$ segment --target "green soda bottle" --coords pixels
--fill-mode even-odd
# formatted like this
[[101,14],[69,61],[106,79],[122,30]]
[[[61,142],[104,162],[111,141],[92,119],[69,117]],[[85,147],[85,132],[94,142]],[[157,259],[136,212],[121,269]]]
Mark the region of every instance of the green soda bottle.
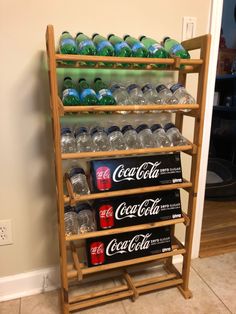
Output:
[[64,79],[62,91],[62,101],[65,106],[78,105],[80,104],[80,97],[78,92],[76,88],[76,84],[73,82],[71,77],[65,77]]
[[[145,36],[141,36],[140,39],[140,40],[144,45],[148,51],[150,59],[151,58],[168,58],[169,56],[168,52],[162,47],[160,43],[153,39]],[[159,67],[157,68],[163,68],[167,66],[164,64],[160,64],[155,66]]]
[[[78,32],[75,39],[76,41],[78,54],[83,55],[96,55],[96,48],[92,40],[87,36],[81,32]],[[96,64],[93,62],[87,62],[83,63],[86,64],[90,66],[94,66]]]
[[[102,56],[113,56],[114,54],[114,49],[111,43],[104,37],[96,33],[92,36],[93,41],[96,46],[97,51],[97,55]],[[107,62],[103,63],[107,66],[111,66],[114,64]]]
[[77,50],[76,43],[74,39],[68,31],[63,31],[61,35],[59,41],[59,52],[62,54],[77,54]]
[[[144,58],[148,57],[148,51],[145,47],[140,41],[135,38],[130,36],[131,35],[125,35],[124,38],[125,42],[129,45],[132,51],[132,57],[139,57]],[[144,67],[147,65],[143,64],[139,64],[140,67]]]
[[92,89],[90,87],[86,80],[83,78],[81,78],[78,82],[80,94],[80,99],[82,104],[87,105],[94,105],[98,103],[98,100],[95,91]]
[[95,78],[94,81],[94,88],[97,94],[97,97],[100,105],[114,105],[116,102],[110,90],[106,84],[100,79],[102,78]]
[[179,42],[175,40],[170,38],[171,37],[165,37],[163,41],[163,45],[165,49],[170,55],[172,57],[176,56],[185,59],[189,59],[190,57],[189,53],[184,48]]
[[[121,38],[113,34],[110,34],[108,37],[108,39],[113,46],[115,51],[115,56],[122,57],[130,57],[132,53],[132,51],[128,44]],[[124,67],[128,67],[130,65],[126,63],[124,63],[120,64]]]

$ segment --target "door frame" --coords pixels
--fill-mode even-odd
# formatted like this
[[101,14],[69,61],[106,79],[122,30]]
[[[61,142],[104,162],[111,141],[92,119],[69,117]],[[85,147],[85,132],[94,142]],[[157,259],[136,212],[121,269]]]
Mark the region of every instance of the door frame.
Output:
[[210,55],[208,77],[207,86],[205,115],[204,119],[204,123],[203,136],[201,157],[199,177],[198,190],[198,194],[196,208],[196,214],[194,236],[193,241],[192,258],[196,258],[199,257],[201,235],[203,214],[205,193],[206,178],[208,159],[209,148],[213,106],[214,92],[218,54],[221,23],[223,8],[223,4],[224,0],[211,0],[209,16],[208,21],[208,31],[211,35],[211,42]]

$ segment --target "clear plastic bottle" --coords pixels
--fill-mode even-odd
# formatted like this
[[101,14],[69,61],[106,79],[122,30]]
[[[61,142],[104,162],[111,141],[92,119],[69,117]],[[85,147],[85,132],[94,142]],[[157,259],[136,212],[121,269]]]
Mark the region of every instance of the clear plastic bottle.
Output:
[[90,191],[85,173],[83,169],[79,167],[74,167],[70,169],[67,172],[68,177],[73,187],[73,191],[78,194],[90,194]]
[[78,215],[75,210],[75,207],[70,207],[72,206],[68,205],[64,207],[64,217],[65,231],[65,235],[69,236],[70,235],[74,234],[78,234]]
[[160,124],[154,124],[153,126],[152,124],[151,130],[153,134],[154,139],[156,143],[156,147],[167,147],[171,146],[171,143],[165,132],[165,131]]
[[[141,90],[142,90],[146,105],[147,104],[158,104],[158,105],[162,104],[162,103],[161,99],[156,90],[152,85],[153,84],[148,83],[144,85]],[[156,113],[157,112],[161,112],[161,110],[151,110],[150,112]]]
[[87,128],[85,127],[80,127],[75,130],[75,134],[77,150],[79,152],[88,152],[93,151],[95,150],[93,142],[90,134],[89,133]]
[[163,84],[159,84],[158,86],[157,84],[156,90],[158,94],[161,99],[161,102],[164,104],[178,104],[178,99],[175,97],[167,86]]
[[111,149],[111,148],[107,134],[108,133],[104,130],[105,129],[100,127],[96,127],[92,129],[90,133],[94,144],[95,150],[96,151],[110,151]]
[[78,90],[77,92],[76,84],[73,82],[71,77],[65,77],[63,82],[62,93],[62,99],[63,105],[67,106],[71,106],[80,104],[80,98]]
[[141,147],[139,138],[137,133],[135,129],[130,125],[126,125],[122,128],[121,132],[123,133],[123,137],[125,142],[128,149],[137,149]]
[[[119,83],[115,83],[111,85],[111,91],[114,98],[118,106],[119,105],[130,105],[131,103],[131,99],[130,101],[129,95],[124,85],[123,85]],[[125,114],[129,113],[131,111],[118,111],[118,113]]]
[[140,124],[136,129],[140,142],[142,148],[152,148],[156,146],[152,132],[148,126],[147,124]]
[[119,127],[117,126],[112,126],[107,129],[108,134],[108,137],[112,150],[125,150],[127,148],[124,140],[123,135],[121,132]]
[[184,138],[176,126],[172,123],[167,123],[164,127],[166,134],[173,146],[183,146],[188,144],[188,143],[187,139]]
[[74,135],[71,129],[69,128],[62,128],[61,131],[61,152],[64,153],[74,153],[76,150],[76,143]]
[[[129,95],[129,99],[130,99],[132,104],[139,105],[143,105],[145,104],[145,100],[141,88],[138,84],[131,84],[127,87],[127,91]],[[135,111],[133,112],[138,113],[140,114],[146,112],[143,110],[139,111]]]
[[79,234],[83,234],[89,232],[95,231],[96,230],[96,226],[93,212],[91,206],[87,203],[79,203],[75,208],[75,210],[78,216],[78,232]]
[[170,89],[174,96],[178,99],[178,103],[183,104],[195,104],[196,102],[196,101],[187,91],[182,84],[178,83],[174,83],[170,88]]
[[61,35],[59,41],[59,52],[62,54],[77,54],[77,50],[76,43],[74,39],[68,31],[63,31]]
[[98,103],[98,100],[95,91],[92,89],[90,87],[86,80],[83,78],[82,78],[78,80],[80,95],[81,103],[85,105],[94,105]]

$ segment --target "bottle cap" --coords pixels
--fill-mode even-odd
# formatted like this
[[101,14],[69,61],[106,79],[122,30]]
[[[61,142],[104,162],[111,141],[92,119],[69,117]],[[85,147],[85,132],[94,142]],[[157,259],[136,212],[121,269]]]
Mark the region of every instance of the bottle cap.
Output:
[[72,80],[72,78],[68,76],[64,78],[64,81],[70,79],[68,80]]
[[113,34],[109,34],[107,37],[108,41],[112,36],[116,36]]
[[94,79],[94,83],[95,83],[99,80],[103,80],[99,77],[97,77]]
[[72,168],[69,173],[69,176],[70,178],[74,176],[74,175],[81,174],[85,175],[85,173],[83,169],[78,167],[74,168]]
[[87,81],[83,78],[82,78],[78,80],[79,84],[81,81]]
[[70,134],[72,133],[71,129],[67,127],[63,128],[61,130],[61,135]]
[[152,125],[150,129],[151,129],[152,133],[153,132],[158,129],[161,129],[163,127],[159,124],[156,124]]
[[171,38],[167,36],[163,38],[163,45],[167,39],[169,39]]
[[75,37],[76,39],[80,34],[84,34],[82,32],[78,32]]
[[103,128],[99,127],[94,127],[91,131],[90,133],[92,137],[95,133],[99,132],[103,132],[106,133],[106,132]]
[[120,131],[120,128],[117,126],[112,126],[110,127],[109,127],[107,131],[108,133],[109,134],[116,131]]
[[73,212],[75,212],[75,207],[68,205],[64,207],[64,213]]
[[139,38],[139,39],[141,42],[143,38],[147,38],[146,37],[145,35],[141,35]]
[[145,129],[149,129],[148,125],[146,124],[142,124],[140,125],[136,128],[136,132],[138,133]]
[[69,35],[69,32],[67,31],[63,31],[62,34],[68,33]]
[[127,37],[130,37],[130,35],[126,34],[128,35],[124,35],[123,38],[125,41]]
[[173,123],[167,123],[164,127],[165,132],[171,128],[176,127]]
[[75,137],[80,134],[84,133],[88,133],[88,131],[86,127],[79,127],[81,128],[77,128],[74,133]]
[[92,40],[96,37],[94,36],[100,35],[98,33],[94,33],[92,36]]
[[121,132],[124,134],[128,131],[130,130],[134,130],[135,129],[131,126],[133,125],[126,125],[122,128]]
[[83,210],[88,210],[92,211],[92,210],[91,206],[87,203],[79,203],[81,204],[77,204],[76,208],[75,206],[75,211],[78,213]]

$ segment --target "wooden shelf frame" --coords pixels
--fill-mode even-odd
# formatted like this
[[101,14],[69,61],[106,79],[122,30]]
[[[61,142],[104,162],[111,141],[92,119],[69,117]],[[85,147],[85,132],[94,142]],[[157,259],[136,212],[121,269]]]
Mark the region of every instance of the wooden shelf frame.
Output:
[[[62,310],[64,314],[68,314],[72,311],[123,298],[131,297],[134,301],[140,294],[151,291],[173,286],[177,286],[185,298],[192,297],[189,288],[189,277],[194,224],[195,218],[201,150],[203,131],[203,121],[205,108],[207,76],[210,44],[210,35],[205,35],[182,42],[182,44],[188,51],[200,49],[200,59],[184,59],[177,58],[161,59],[105,57],[95,56],[65,55],[57,54],[55,50],[54,32],[52,24],[47,26],[46,38],[50,87],[50,103],[52,114],[55,160],[56,183],[58,215],[58,225],[60,252],[61,286]],[[63,196],[63,180],[62,159],[80,158],[111,157],[116,156],[116,152],[97,153],[96,157],[93,153],[61,154],[60,139],[60,116],[68,112],[114,112],[123,110],[131,111],[142,110],[177,110],[175,123],[181,132],[185,115],[195,118],[193,143],[187,147],[179,147],[178,149],[187,153],[191,156],[192,162],[190,182],[184,182],[181,186],[172,185],[172,188],[183,188],[189,193],[189,197],[187,218],[183,217],[178,223],[186,223],[185,247],[176,239],[171,252],[145,257],[142,261],[138,259],[88,268],[79,261],[76,244],[84,241],[85,236],[72,239],[65,237],[64,214],[64,204],[68,201],[75,201],[88,200],[119,195],[125,195],[165,190],[167,186],[162,186],[120,191],[108,192],[79,196],[72,194],[73,198]],[[80,65],[85,61],[92,61],[97,63],[93,69],[116,69],[129,70],[174,71],[179,71],[179,82],[185,85],[188,73],[198,73],[198,82],[197,103],[184,105],[145,105],[144,107],[132,105],[126,106],[90,106],[86,107],[78,106],[64,107],[58,97],[57,74],[57,68],[69,67],[88,68]],[[71,279],[80,281],[85,276],[96,275],[96,272],[108,271],[110,269],[122,269],[125,282],[122,286],[102,291],[81,296],[69,297],[69,284]],[[129,266],[137,264],[141,265],[147,262],[156,260],[163,261],[168,274],[159,278],[144,279],[138,282],[134,281],[127,270]],[[157,149],[151,150],[128,151],[120,152],[125,156],[158,153],[163,151]],[[173,255],[183,254],[183,266],[181,274],[176,270],[173,264]],[[73,260],[73,265],[68,267],[67,254],[70,249]],[[120,63],[131,63],[131,67],[127,69],[119,66]],[[175,223],[170,222],[172,238],[174,238]],[[114,62],[113,67],[102,66],[102,62]],[[155,64],[167,64],[166,69],[158,69]],[[74,61],[76,64],[61,64],[66,61]],[[146,64],[145,68],[137,67],[136,64]],[[176,151],[169,147],[166,152]],[[188,108],[192,110],[188,112],[182,110]],[[135,227],[142,229],[143,225]],[[127,229],[122,228],[118,233]],[[151,223],[148,228],[152,228]]]

